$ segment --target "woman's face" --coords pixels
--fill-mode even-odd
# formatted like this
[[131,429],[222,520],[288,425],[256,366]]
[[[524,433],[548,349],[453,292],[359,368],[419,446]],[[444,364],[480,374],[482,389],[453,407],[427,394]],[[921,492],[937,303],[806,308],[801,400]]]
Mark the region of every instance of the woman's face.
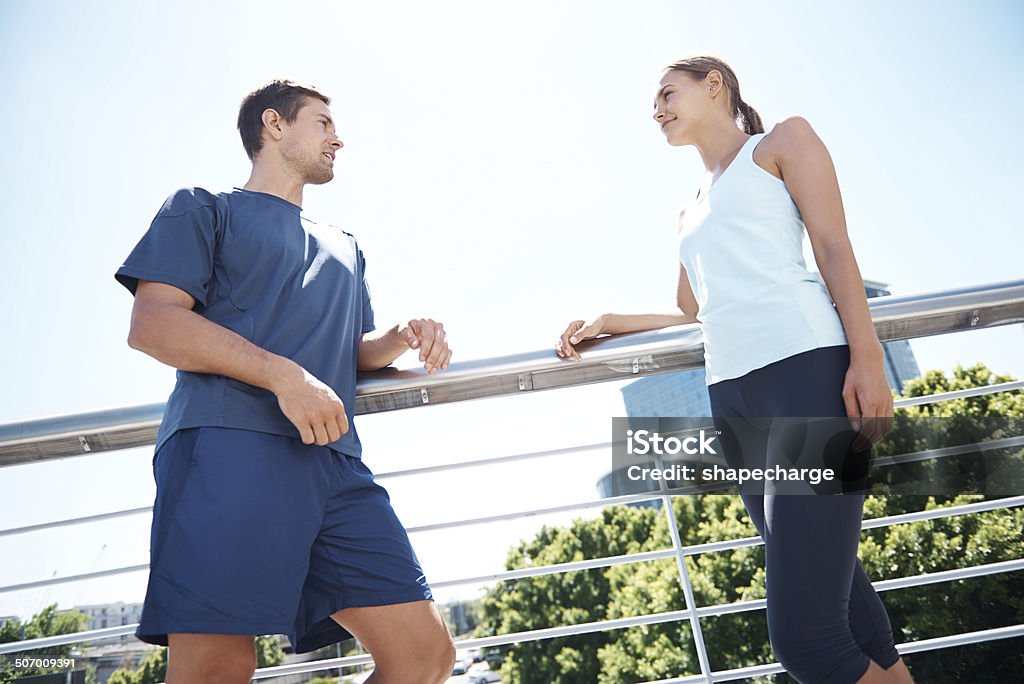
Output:
[[711,103],[710,93],[704,79],[695,78],[687,72],[676,70],[667,70],[660,81],[654,104],[654,119],[660,126],[669,144],[675,146],[680,146],[692,143],[694,126],[708,115]]

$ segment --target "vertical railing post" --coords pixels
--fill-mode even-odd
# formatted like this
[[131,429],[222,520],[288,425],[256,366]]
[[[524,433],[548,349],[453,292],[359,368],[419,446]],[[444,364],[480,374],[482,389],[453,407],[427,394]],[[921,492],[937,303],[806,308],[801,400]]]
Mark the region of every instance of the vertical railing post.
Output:
[[[702,675],[708,684],[712,682],[711,669],[701,628],[693,591],[686,565],[679,531],[672,503],[672,496],[668,491],[666,481],[663,477],[659,482],[659,487],[662,495],[660,500],[665,511],[675,554],[688,615],[692,630]],[[654,456],[656,469],[663,471],[664,467],[661,455],[655,451]]]

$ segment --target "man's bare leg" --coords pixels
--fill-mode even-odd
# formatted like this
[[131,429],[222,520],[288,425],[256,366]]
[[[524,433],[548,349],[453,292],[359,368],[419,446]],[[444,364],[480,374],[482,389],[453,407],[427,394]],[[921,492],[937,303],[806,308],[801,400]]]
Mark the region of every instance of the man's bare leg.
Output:
[[366,684],[441,684],[451,676],[455,658],[455,647],[433,601],[425,600],[377,607],[353,607],[336,612],[331,617],[356,637],[373,656],[375,668]]
[[253,636],[206,634],[170,634],[168,638],[169,646],[166,684],[247,684],[252,678],[257,662]]

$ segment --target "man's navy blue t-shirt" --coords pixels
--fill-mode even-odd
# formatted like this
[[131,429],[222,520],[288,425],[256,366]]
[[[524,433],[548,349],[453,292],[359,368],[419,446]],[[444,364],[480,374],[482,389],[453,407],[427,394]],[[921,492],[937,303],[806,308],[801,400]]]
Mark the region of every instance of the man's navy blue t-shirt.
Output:
[[[199,188],[178,190],[166,200],[149,229],[114,276],[134,294],[139,280],[168,283],[190,294],[196,301],[194,311],[266,350],[292,360],[332,388],[345,405],[350,427],[349,432],[328,446],[341,453],[360,457],[361,447],[353,420],[359,335],[374,329],[373,313],[364,274],[365,261],[354,237],[338,228],[304,218],[300,207],[273,195],[239,189],[217,195]],[[273,393],[224,376],[178,370],[176,385],[168,400],[157,439],[157,449],[178,429],[206,426],[238,428],[299,438],[299,431],[285,418]]]

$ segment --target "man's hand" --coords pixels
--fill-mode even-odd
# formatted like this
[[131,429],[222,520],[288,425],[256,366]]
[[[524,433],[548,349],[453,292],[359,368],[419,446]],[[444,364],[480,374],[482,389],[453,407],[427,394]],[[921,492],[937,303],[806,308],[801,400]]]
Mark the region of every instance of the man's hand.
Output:
[[277,397],[280,409],[288,420],[298,429],[303,443],[323,446],[335,441],[349,431],[349,424],[344,404],[331,388],[297,364],[290,362],[275,380],[272,390]]
[[452,352],[447,343],[447,337],[442,324],[431,319],[417,318],[396,324],[384,331],[379,330],[364,334],[360,338],[357,369],[363,371],[372,371],[386,367],[411,348],[419,351],[419,359],[429,374],[437,370],[446,370],[452,356]]
[[419,361],[424,363],[425,370],[431,374],[436,370],[446,370],[453,352],[448,348],[447,337],[442,324],[431,319],[420,319],[411,319],[398,327],[398,336],[412,349],[419,350]]

